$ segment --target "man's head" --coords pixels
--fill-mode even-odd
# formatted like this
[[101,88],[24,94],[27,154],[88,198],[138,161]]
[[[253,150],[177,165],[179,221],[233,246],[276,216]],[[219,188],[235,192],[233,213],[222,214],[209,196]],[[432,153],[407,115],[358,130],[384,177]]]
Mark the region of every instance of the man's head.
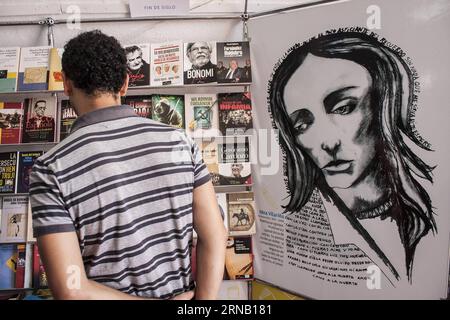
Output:
[[40,100],[36,101],[33,107],[34,112],[37,117],[42,117],[45,115],[46,107],[46,101],[44,100]]
[[135,46],[126,47],[125,50],[127,61],[127,65],[129,69],[134,71],[139,69],[143,66],[142,51],[140,47],[133,45]]
[[176,64],[172,66],[172,70],[174,73],[178,73],[178,65]]
[[101,94],[121,94],[124,89],[126,93],[127,71],[127,61],[125,52],[118,41],[113,37],[104,34],[98,30],[85,32],[72,39],[65,45],[62,60],[62,69],[64,77],[65,94],[71,96],[73,93],[73,89],[77,89],[89,96],[97,96]]
[[240,177],[241,177],[241,172],[243,169],[243,165],[240,163],[233,163],[231,166],[232,175],[237,178]]
[[157,66],[156,65],[155,70],[158,75],[161,75],[162,71],[162,70],[161,66]]
[[168,73],[170,70],[170,65],[169,64],[165,64],[164,67],[164,72]]
[[212,51],[212,48],[210,44],[206,42],[196,42],[192,43],[188,43],[187,45],[187,49],[186,54],[189,60],[194,68],[200,68],[207,64],[210,60]]
[[238,67],[238,62],[235,60],[231,60],[229,64],[229,65],[232,70],[236,70]]

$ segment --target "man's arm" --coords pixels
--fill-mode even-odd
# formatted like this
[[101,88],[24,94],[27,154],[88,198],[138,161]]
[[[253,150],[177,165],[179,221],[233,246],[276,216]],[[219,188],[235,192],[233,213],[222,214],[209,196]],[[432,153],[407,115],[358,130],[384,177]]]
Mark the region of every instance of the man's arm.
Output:
[[[44,235],[37,238],[40,255],[43,261],[48,281],[49,286],[55,299],[98,300],[136,300],[144,298],[126,294],[117,290],[98,283],[87,278],[82,259],[77,237],[75,232],[64,232]],[[191,299],[194,295],[193,290],[179,295],[173,299]]]
[[197,272],[196,299],[216,299],[223,277],[227,233],[222,220],[214,190],[210,180],[194,189],[193,200],[193,214],[194,228],[198,235],[197,250]]

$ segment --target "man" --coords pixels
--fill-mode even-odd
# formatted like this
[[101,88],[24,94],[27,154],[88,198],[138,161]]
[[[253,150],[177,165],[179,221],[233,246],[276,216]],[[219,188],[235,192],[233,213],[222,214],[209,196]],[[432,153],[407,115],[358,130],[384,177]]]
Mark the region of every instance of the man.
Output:
[[243,68],[244,74],[242,81],[246,82],[250,82],[252,81],[251,66],[251,61],[250,59],[246,59],[246,64]]
[[167,298],[190,299],[193,295],[194,283],[191,276],[190,251],[193,228],[198,234],[197,278],[195,293],[196,299],[215,299],[223,274],[226,235],[209,175],[197,146],[182,131],[146,118],[138,117],[130,106],[120,105],[120,98],[126,94],[128,83],[126,56],[118,41],[96,30],[80,34],[66,44],[62,62],[64,91],[79,116],[73,125],[70,136],[37,160],[30,178],[30,196],[33,215],[33,226],[52,293],[56,299],[116,299]]
[[196,84],[214,82],[216,81],[216,65],[212,63],[211,59],[212,51],[212,47],[210,43],[206,42],[196,42],[192,43],[188,43],[186,47],[186,55],[191,64],[191,69],[184,72],[184,84]]
[[149,75],[150,67],[148,63],[144,60],[142,56],[143,54],[142,49],[135,45],[125,48],[125,50],[127,59],[127,63],[129,79],[129,87],[138,86],[144,86],[150,84],[150,80]]
[[216,71],[217,75],[217,79],[225,79],[225,77],[227,72],[227,68],[224,66],[222,61],[218,61],[217,65],[217,69]]
[[225,81],[228,82],[240,82],[240,81],[243,76],[243,72],[241,68],[239,68],[238,63],[237,61],[233,59],[229,63],[229,67],[225,77]]

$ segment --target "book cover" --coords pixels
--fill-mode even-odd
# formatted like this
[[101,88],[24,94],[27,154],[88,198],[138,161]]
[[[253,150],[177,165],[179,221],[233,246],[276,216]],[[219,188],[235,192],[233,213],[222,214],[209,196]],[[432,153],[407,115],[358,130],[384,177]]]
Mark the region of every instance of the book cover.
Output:
[[61,115],[60,124],[59,141],[61,141],[69,135],[73,124],[77,118],[77,115],[69,100],[61,100]]
[[227,243],[226,253],[225,260],[225,267],[224,280],[246,280],[253,279],[253,259],[252,240],[250,236],[244,237],[229,237]]
[[22,126],[24,110],[23,106],[23,102],[0,102],[0,144],[18,144],[21,142]]
[[25,112],[22,137],[22,142],[25,143],[54,142],[55,138],[55,124],[57,105],[57,101],[56,97],[44,97],[42,98],[34,98],[25,100]]
[[243,163],[218,163],[218,172],[217,185],[221,186],[244,185],[252,185],[251,166],[249,162],[245,162]]
[[49,81],[48,90],[55,91],[60,91],[64,90],[62,75],[62,67],[61,63],[62,57],[64,50],[63,48],[51,48],[49,56]]
[[19,152],[18,161],[17,189],[17,193],[29,193],[29,177],[33,166],[37,158],[41,156],[44,153],[40,151],[36,151],[34,152]]
[[150,44],[146,43],[144,44],[132,44],[123,46],[125,50],[127,61],[127,70],[129,77],[129,87],[150,86]]
[[27,221],[28,213],[28,196],[3,196],[2,215],[2,222],[1,229],[2,229],[0,242],[25,242],[26,240]]
[[51,47],[47,46],[41,46],[39,47],[25,47],[20,49],[20,58],[17,91],[25,91],[46,90],[48,89],[49,57]]
[[4,47],[0,49],[0,93],[11,92],[16,92],[18,74],[19,70],[20,48],[16,47]]
[[226,280],[221,282],[217,300],[249,300],[249,282],[245,281],[233,280]]
[[183,45],[181,41],[177,42],[168,42],[151,44],[151,85],[154,86],[177,85],[183,85]]
[[5,152],[0,154],[0,194],[16,193],[15,192],[17,168],[17,152]]
[[220,136],[220,133],[218,129],[218,119],[217,94],[185,94],[186,112],[186,129],[188,135],[195,138]]
[[213,164],[218,164],[218,158],[217,143],[215,138],[212,138],[208,139],[194,139],[201,152],[203,160],[206,165]]
[[166,124],[170,125],[177,128],[184,128],[184,118],[185,114],[184,101],[184,95],[152,95],[152,119],[160,122]]
[[184,43],[184,84],[195,84],[212,83],[217,82],[216,71],[217,66],[216,63],[217,59],[216,48],[216,42],[211,42],[200,41],[198,42],[194,42]]
[[17,260],[16,265],[15,284],[15,288],[24,288],[25,274],[26,254],[26,245],[24,244],[20,244],[18,245],[17,246]]
[[216,197],[218,204],[219,210],[224,223],[225,228],[228,230],[228,211],[227,194],[225,193],[216,193]]
[[271,285],[256,280],[252,282],[252,288],[251,292],[252,300],[305,300],[305,299],[297,295],[292,294]]
[[218,151],[218,163],[237,163],[250,162],[250,144],[248,136],[240,136],[238,137],[225,137],[218,141],[217,147]]
[[28,201],[27,210],[27,242],[36,242],[36,238],[34,237],[33,228],[32,210],[30,201]]
[[229,234],[232,236],[251,235],[256,233],[256,227],[255,220],[256,216],[255,211],[255,205],[253,192],[238,192],[236,193],[231,193],[227,194],[228,210],[228,226]]
[[218,95],[219,107],[219,128],[223,136],[230,135],[241,135],[248,134],[250,129],[253,128],[251,96],[249,92],[241,92],[239,93],[223,93]]
[[123,99],[123,103],[132,107],[138,116],[146,118],[151,119],[152,119],[152,96],[150,95],[142,95],[140,96],[128,96]]
[[13,244],[0,244],[0,289],[10,289],[15,287],[15,276],[17,261],[17,246]]
[[37,289],[46,288],[48,287],[47,277],[45,271],[44,266],[40,257],[38,246],[37,244],[34,244],[33,249],[33,279],[32,284],[33,288]]
[[251,72],[250,47],[248,40],[241,42],[217,42],[217,79],[218,83],[249,83],[252,81]]

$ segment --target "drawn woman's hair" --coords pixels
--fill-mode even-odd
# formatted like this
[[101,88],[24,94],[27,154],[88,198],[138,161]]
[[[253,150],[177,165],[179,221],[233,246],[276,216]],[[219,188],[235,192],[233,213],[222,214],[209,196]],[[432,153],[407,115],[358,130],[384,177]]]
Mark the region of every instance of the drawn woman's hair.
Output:
[[[268,104],[274,127],[279,130],[280,142],[284,155],[284,173],[290,201],[284,208],[286,212],[297,212],[307,203],[315,187],[326,193],[331,189],[326,186],[322,173],[311,159],[300,149],[283,99],[285,86],[291,77],[309,54],[324,58],[336,58],[350,60],[364,67],[369,73],[372,79],[371,101],[379,137],[382,143],[377,152],[379,167],[383,174],[395,204],[403,210],[391,217],[397,221],[401,240],[405,248],[408,278],[410,277],[415,248],[421,238],[431,230],[436,231],[431,202],[429,195],[415,177],[420,177],[432,182],[431,167],[419,158],[405,143],[405,139],[426,150],[430,150],[429,144],[423,142],[413,131],[410,119],[413,107],[417,100],[414,90],[413,74],[398,50],[393,50],[368,34],[359,32],[341,32],[321,35],[301,44],[294,45],[275,67],[268,89]],[[335,202],[341,211],[347,211],[347,217],[352,223],[365,237],[369,237],[349,211],[342,202]]]

